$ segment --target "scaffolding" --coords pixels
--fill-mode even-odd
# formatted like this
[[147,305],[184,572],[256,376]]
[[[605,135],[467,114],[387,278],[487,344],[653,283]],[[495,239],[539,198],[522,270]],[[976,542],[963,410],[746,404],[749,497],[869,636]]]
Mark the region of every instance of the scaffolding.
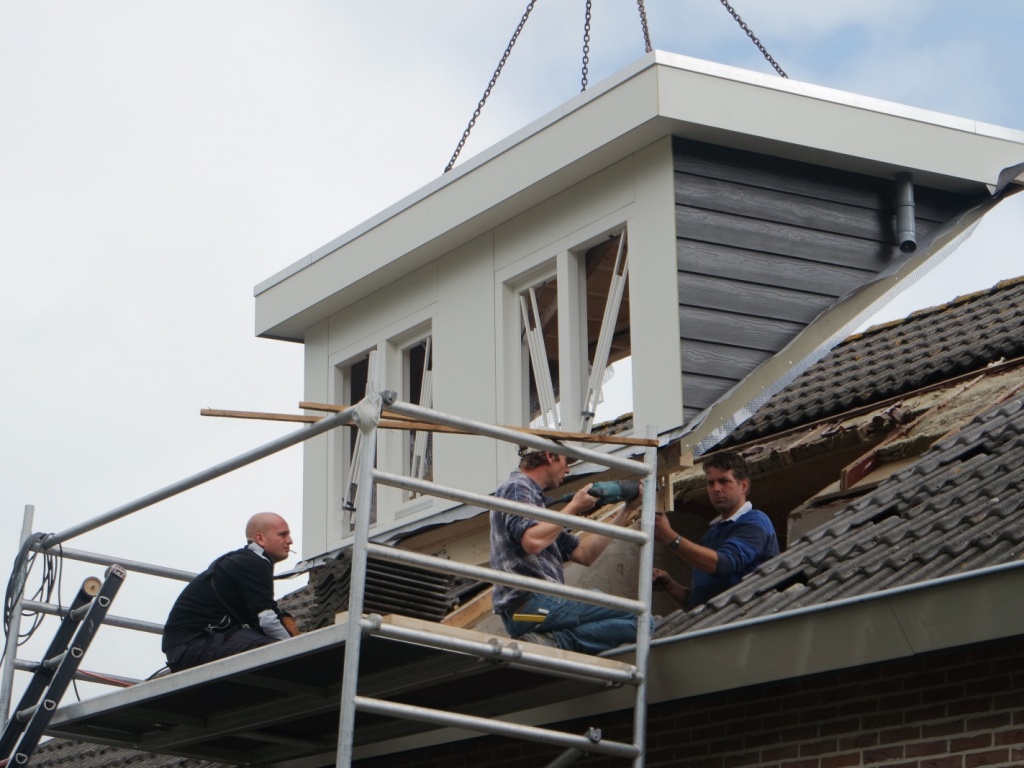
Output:
[[[259,703],[249,715],[234,714],[215,727],[206,719],[171,713],[163,723],[154,702],[168,701],[194,684],[197,694],[213,685],[253,685],[285,691],[296,718],[337,708],[336,766],[351,766],[357,740],[356,716],[421,724],[416,726],[448,727],[548,744],[565,750],[554,764],[566,765],[584,752],[629,759],[635,767],[644,765],[648,657],[651,637],[650,611],[657,441],[650,428],[642,461],[552,440],[521,430],[482,423],[400,401],[370,380],[364,400],[265,445],[65,531],[41,539],[34,547],[40,552],[276,452],[344,425],[358,428],[366,457],[375,456],[377,432],[383,407],[420,425],[433,425],[540,450],[547,450],[642,478],[644,489],[639,531],[583,518],[572,518],[573,528],[627,542],[639,548],[636,600],[443,559],[372,542],[370,511],[376,484],[563,525],[567,518],[561,513],[380,470],[369,460],[362,462],[357,477],[347,618],[328,628],[166,677],[55,713],[51,734],[232,762],[230,753],[217,744],[206,750],[193,746],[219,729],[227,735],[279,743],[322,759],[326,757],[323,740],[257,732],[259,726],[289,716],[280,702]],[[478,639],[422,622],[390,620],[377,614],[363,615],[367,562],[369,557],[615,609],[637,616],[636,646],[595,657],[558,651],[506,638]],[[394,700],[394,692],[419,685],[428,692],[436,680],[458,674],[459,668],[470,674],[504,669],[527,670],[531,680],[549,677],[557,681],[562,699],[612,687],[633,687],[633,739],[629,742],[609,741],[594,727],[583,734],[566,733],[505,720]],[[443,670],[410,682],[408,673],[379,668],[382,644],[391,649],[399,644],[415,657],[429,653],[429,664]],[[339,685],[302,686],[290,670],[300,664],[337,665],[336,655],[343,646]],[[193,574],[121,560],[123,568],[187,581]],[[133,707],[140,707],[155,736],[122,724],[132,717]],[[32,669],[33,665],[15,661],[13,649],[4,664],[4,696],[9,697],[9,678],[15,668]],[[144,631],[159,632],[158,626],[110,616],[106,622]],[[109,557],[62,548],[64,556],[100,563],[113,562]],[[507,696],[495,709],[510,713],[521,710],[524,697]],[[258,762],[271,764],[277,752],[266,752]],[[108,724],[113,717],[124,734]],[[6,717],[9,698],[1,702]]]

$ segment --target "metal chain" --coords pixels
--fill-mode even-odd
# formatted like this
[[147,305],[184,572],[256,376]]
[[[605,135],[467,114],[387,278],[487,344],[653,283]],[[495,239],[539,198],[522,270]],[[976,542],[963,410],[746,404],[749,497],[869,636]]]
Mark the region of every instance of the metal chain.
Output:
[[589,50],[592,10],[592,0],[586,0],[585,23],[584,27],[582,68],[581,93],[587,89],[588,80]]
[[444,170],[444,174],[451,170],[463,148],[477,119],[480,115],[485,104],[510,54],[512,49],[526,22],[537,0],[530,0],[524,14],[511,38],[501,59],[459,142],[450,160]]
[[732,7],[727,0],[721,0],[723,5],[733,17],[742,29],[753,42],[763,55],[767,61],[771,64],[780,76],[788,79],[788,76],[774,59],[768,52],[764,46]]
[[652,46],[648,26],[647,17],[644,5],[644,0],[637,0],[637,2],[645,44],[645,52],[649,54],[652,50]]

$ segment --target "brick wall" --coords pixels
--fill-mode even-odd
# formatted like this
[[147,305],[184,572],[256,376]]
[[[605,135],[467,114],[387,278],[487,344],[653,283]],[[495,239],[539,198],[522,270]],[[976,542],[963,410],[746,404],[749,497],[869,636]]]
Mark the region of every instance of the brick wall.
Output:
[[[648,765],[684,768],[842,768],[849,766],[885,766],[893,768],[971,768],[1024,765],[1024,637],[903,660],[652,706],[648,714]],[[359,768],[398,766],[409,768],[485,766],[489,768],[542,768],[562,751],[545,745],[488,737],[357,762]],[[558,726],[559,730],[581,734],[590,726],[600,727],[607,739],[629,741],[632,713],[623,712]],[[594,755],[573,764],[581,768],[618,768],[631,762]]]

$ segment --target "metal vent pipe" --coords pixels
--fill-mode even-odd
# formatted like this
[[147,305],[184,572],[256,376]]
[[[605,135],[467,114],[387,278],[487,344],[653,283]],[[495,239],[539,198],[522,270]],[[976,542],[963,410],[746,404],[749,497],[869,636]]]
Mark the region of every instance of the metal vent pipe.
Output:
[[895,175],[896,189],[896,237],[900,250],[904,253],[913,253],[917,248],[916,235],[915,206],[912,174],[908,172],[900,172]]

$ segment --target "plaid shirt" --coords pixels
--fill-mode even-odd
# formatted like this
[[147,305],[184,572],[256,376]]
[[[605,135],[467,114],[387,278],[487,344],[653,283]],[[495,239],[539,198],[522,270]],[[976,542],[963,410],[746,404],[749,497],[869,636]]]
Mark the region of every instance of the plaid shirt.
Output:
[[[564,584],[564,564],[579,544],[578,537],[563,530],[552,544],[536,555],[528,554],[521,545],[524,532],[538,522],[520,516],[492,510],[490,514],[490,565],[493,569]],[[495,493],[497,497],[545,508],[545,498],[539,484],[516,469]],[[495,585],[492,601],[495,613],[499,613],[510,607],[516,607],[529,592],[519,589]]]

